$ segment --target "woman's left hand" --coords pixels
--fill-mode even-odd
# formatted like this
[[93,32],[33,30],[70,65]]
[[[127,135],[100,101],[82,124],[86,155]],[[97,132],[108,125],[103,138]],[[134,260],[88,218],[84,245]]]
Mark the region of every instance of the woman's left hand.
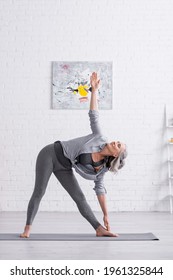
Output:
[[110,228],[108,216],[104,215],[106,216],[103,217],[104,225],[109,232],[110,230]]
[[100,85],[100,79],[98,77],[96,72],[93,72],[90,78],[90,82],[92,89],[92,91],[97,91],[99,89]]

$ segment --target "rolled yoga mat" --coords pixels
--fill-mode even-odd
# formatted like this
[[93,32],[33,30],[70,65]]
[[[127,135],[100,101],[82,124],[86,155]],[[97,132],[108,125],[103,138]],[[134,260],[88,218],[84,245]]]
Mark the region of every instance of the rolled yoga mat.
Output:
[[159,240],[156,236],[149,232],[150,233],[119,233],[119,237],[97,237],[93,234],[76,234],[72,233],[67,234],[59,233],[61,234],[43,233],[31,234],[29,238],[20,238],[19,234],[15,233],[1,233],[0,236],[0,241],[51,241],[150,241]]

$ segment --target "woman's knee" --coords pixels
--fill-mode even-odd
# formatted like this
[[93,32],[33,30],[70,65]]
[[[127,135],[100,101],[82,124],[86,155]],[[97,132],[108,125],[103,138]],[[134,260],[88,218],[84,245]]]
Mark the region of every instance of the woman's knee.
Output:
[[36,191],[35,190],[32,196],[32,198],[37,200],[41,200],[41,199],[44,195],[45,194],[45,190],[44,189],[40,189]]
[[85,195],[82,193],[78,194],[76,194],[73,198],[74,200],[77,204],[82,203],[85,201],[86,201]]

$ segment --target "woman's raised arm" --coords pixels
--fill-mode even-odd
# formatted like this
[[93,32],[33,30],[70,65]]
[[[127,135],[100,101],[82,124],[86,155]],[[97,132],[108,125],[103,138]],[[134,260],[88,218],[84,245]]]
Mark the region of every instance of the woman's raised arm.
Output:
[[96,72],[93,72],[90,78],[90,82],[92,90],[91,93],[90,108],[90,110],[98,110],[98,103],[97,96],[98,90],[100,86],[100,78],[99,80],[98,76]]

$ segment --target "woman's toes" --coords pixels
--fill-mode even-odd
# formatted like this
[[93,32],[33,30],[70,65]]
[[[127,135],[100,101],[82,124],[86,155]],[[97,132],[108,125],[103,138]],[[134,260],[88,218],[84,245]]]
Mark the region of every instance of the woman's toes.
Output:
[[120,235],[116,234],[112,234],[112,237],[118,237]]

